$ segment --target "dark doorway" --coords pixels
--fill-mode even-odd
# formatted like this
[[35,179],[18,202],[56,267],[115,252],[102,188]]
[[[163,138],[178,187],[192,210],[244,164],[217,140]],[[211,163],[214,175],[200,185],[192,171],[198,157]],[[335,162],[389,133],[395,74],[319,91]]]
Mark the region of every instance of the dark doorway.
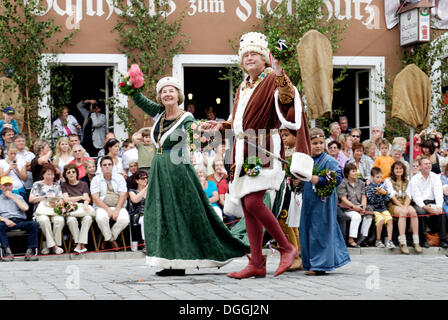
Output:
[[206,119],[206,115],[205,110],[210,107],[214,108],[217,118],[223,119],[227,119],[230,113],[230,94],[231,90],[230,84],[230,80],[220,80],[227,71],[227,69],[223,67],[185,67],[184,70],[185,109],[189,103],[193,103],[195,107],[195,111],[194,115],[196,119]]
[[351,128],[355,128],[356,127],[361,129],[361,139],[365,140],[370,138],[370,93],[369,86],[370,70],[366,69],[347,69],[343,71],[343,69],[334,69],[333,78],[336,79],[342,73],[340,72],[345,72],[345,78],[340,82],[335,85],[335,89],[333,95],[333,103],[332,107],[334,112],[333,121],[339,121],[339,116],[346,116],[348,119],[348,123]]
[[[76,106],[81,100],[92,99],[96,100],[101,107],[103,113],[105,113],[106,72],[111,67],[103,66],[61,66],[53,69],[52,72],[52,78],[57,72],[59,77],[64,74],[65,79],[70,79],[70,86],[68,86],[64,89],[57,89],[60,90],[68,90],[69,96],[62,99],[58,97],[59,93],[53,90],[52,95],[55,107],[59,108],[61,104],[69,107],[69,114],[73,115],[78,121],[82,125],[84,121],[83,117]],[[58,114],[53,114],[52,122],[57,118]]]

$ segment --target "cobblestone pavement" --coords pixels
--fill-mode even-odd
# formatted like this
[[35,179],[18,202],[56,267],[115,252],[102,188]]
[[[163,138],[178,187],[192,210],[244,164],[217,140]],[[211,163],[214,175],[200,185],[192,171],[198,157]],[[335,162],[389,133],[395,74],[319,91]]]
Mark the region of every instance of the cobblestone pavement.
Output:
[[141,252],[103,253],[94,253],[81,256],[46,257],[37,262],[25,262],[18,259],[13,262],[0,262],[0,300],[111,300],[230,300],[304,300],[317,299],[356,300],[385,299],[389,300],[414,299],[447,299],[448,258],[442,253],[404,256],[399,254],[375,254],[376,250],[366,251],[362,254],[352,250],[351,255],[352,262],[328,275],[319,277],[307,276],[301,271],[288,272],[274,279],[273,274],[279,262],[279,255],[276,253],[268,257],[268,274],[267,278],[238,280],[227,278],[226,273],[242,269],[248,263],[246,258],[237,259],[220,269],[187,270],[186,277],[159,277],[155,275],[157,269],[146,266],[144,256]]

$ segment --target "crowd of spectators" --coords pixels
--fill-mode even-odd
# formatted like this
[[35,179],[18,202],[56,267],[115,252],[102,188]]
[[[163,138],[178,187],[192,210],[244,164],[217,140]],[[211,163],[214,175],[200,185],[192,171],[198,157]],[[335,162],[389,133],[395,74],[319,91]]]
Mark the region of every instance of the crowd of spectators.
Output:
[[[36,139],[31,147],[26,147],[27,137],[17,129],[12,106],[4,108],[4,120],[0,121],[0,240],[1,244],[0,257],[2,261],[11,261],[15,259],[8,241],[8,232],[18,229],[26,231],[28,241],[25,261],[37,260],[40,254],[60,254],[64,253],[63,242],[69,234],[74,245],[72,251],[78,254],[88,251],[89,231],[94,226],[101,232],[101,250],[122,250],[116,240],[127,227],[139,228],[144,247],[143,215],[148,184],[148,176],[155,150],[151,139],[150,128],[142,128],[121,144],[114,134],[98,127],[104,120],[94,100],[86,100],[77,106],[83,109],[84,122],[82,127],[64,108],[54,123],[52,140]],[[441,212],[448,212],[448,151],[441,149],[441,136],[434,132],[425,131],[414,137],[414,165],[411,172],[409,162],[409,143],[405,137],[395,137],[391,143],[383,137],[384,131],[378,127],[372,128],[372,139],[363,139],[360,128],[350,128],[346,117],[341,117],[341,122],[332,123],[326,144],[328,153],[336,159],[345,178],[338,188],[338,220],[342,233],[349,247],[370,246],[393,248],[398,245],[403,253],[409,253],[407,245],[411,244],[417,252],[432,244],[447,248],[446,233],[446,215]],[[205,192],[217,214],[230,229],[236,224],[237,218],[224,214],[223,208],[228,187],[230,166],[229,161],[231,151],[221,142],[212,150],[191,152],[190,158]],[[436,235],[440,238],[437,244],[433,242]]]
[[412,245],[417,253],[422,253],[422,247],[437,246],[448,248],[446,236],[446,214],[448,210],[448,180],[447,176],[448,150],[442,147],[442,136],[434,130],[425,130],[414,136],[413,168],[410,167],[410,142],[404,137],[396,137],[390,142],[384,138],[384,130],[378,126],[372,127],[372,138],[363,140],[360,129],[348,127],[346,116],[341,118],[342,123],[335,122],[330,125],[330,134],[327,140],[327,152],[337,160],[345,178],[337,190],[339,200],[338,209],[338,219],[341,231],[349,247],[372,246],[393,249],[398,245],[402,253],[409,254],[408,245]]

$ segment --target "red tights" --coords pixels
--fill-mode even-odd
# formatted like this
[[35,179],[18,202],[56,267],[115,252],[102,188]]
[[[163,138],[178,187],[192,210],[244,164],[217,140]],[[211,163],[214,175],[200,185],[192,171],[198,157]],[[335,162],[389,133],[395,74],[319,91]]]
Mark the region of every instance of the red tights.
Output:
[[242,206],[244,213],[246,224],[246,229],[250,245],[252,259],[255,265],[259,265],[263,263],[262,251],[263,241],[263,226],[274,239],[281,248],[289,248],[290,245],[277,220],[271,211],[266,206],[263,202],[263,197],[266,191],[267,190],[263,190],[246,195],[242,200]]

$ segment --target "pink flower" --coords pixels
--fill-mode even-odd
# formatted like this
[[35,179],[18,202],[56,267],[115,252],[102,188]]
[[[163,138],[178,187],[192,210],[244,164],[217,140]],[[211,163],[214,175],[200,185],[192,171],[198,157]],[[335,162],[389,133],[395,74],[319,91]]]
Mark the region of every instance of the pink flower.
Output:
[[197,128],[197,125],[193,123],[192,125],[191,123],[191,129],[194,130]]
[[207,141],[205,137],[203,137],[205,136],[201,137],[200,141],[202,142],[200,143],[205,143]]
[[199,137],[199,134],[194,134],[193,137],[193,139],[196,139],[194,140],[199,139],[200,135]]
[[137,64],[132,64],[131,67],[128,72],[129,74],[129,81],[133,86],[135,88],[140,88],[142,87],[144,83],[143,74],[142,72]]

